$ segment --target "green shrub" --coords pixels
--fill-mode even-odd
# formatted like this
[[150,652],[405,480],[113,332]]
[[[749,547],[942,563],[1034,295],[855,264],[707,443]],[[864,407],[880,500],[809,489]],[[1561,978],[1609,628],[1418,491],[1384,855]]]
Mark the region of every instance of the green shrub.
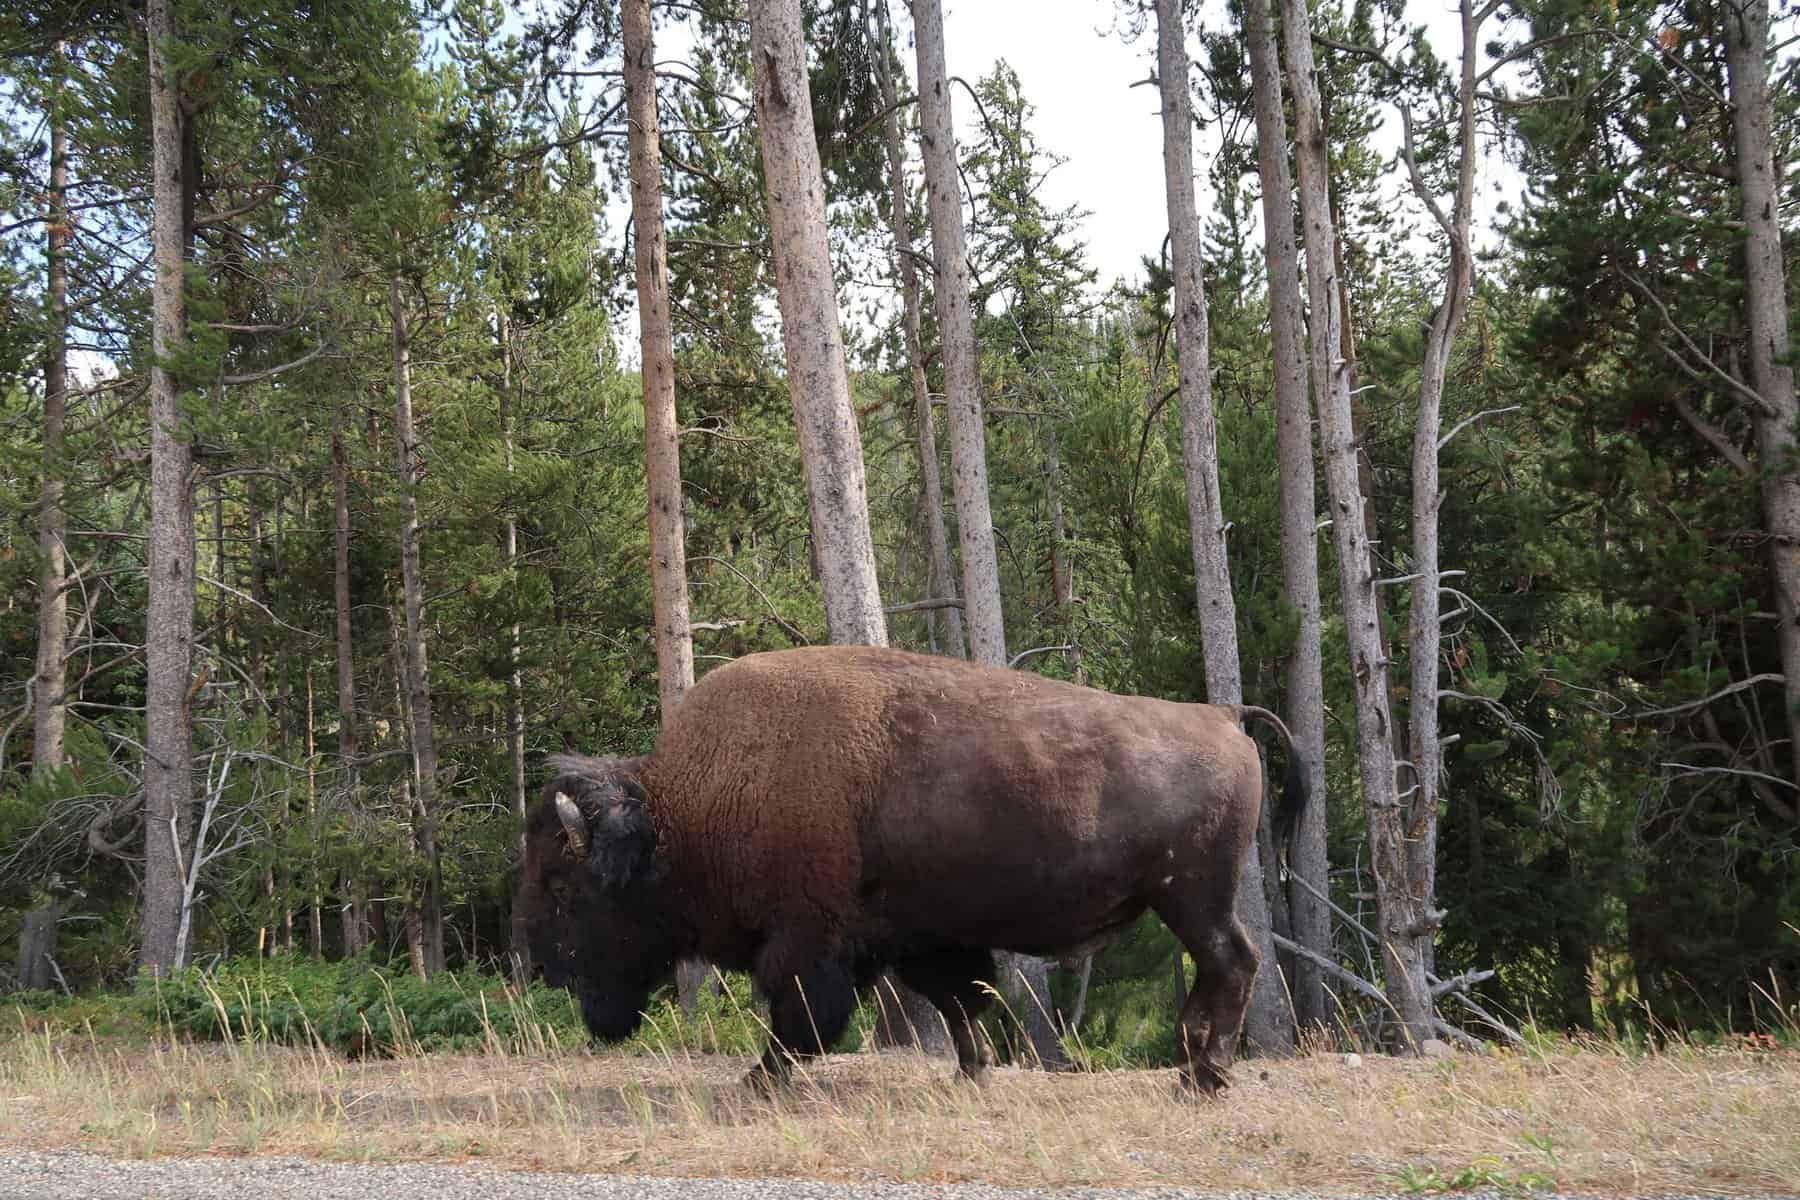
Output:
[[267,1041],[288,1044],[320,1044],[356,1054],[444,1050],[496,1049],[509,1051],[580,1043],[587,1036],[566,994],[535,984],[521,995],[499,978],[472,971],[444,973],[425,980],[355,960],[333,962],[277,957],[257,960],[229,960],[207,970],[189,968],[162,979],[141,980],[134,1001],[146,1017],[174,1033],[202,1039]]

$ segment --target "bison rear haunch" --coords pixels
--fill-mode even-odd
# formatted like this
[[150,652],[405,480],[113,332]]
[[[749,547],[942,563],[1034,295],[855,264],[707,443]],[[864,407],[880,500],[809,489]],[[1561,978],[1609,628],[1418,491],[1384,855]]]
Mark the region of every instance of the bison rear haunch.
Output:
[[1183,1081],[1208,1093],[1223,1087],[1259,958],[1233,911],[1237,885],[1260,816],[1261,760],[1241,721],[1266,718],[1289,742],[1290,773],[1275,823],[1284,842],[1305,802],[1306,787],[1284,725],[1267,711],[1122,696],[1017,671],[874,647],[815,647],[751,655],[712,672],[690,691],[645,758],[553,757],[553,776],[528,815],[519,907],[548,982],[572,990],[595,1037],[619,1040],[636,1029],[649,996],[686,957],[750,972],[770,1004],[771,1041],[755,1074],[766,1083],[784,1079],[793,1061],[821,1053],[847,1026],[858,989],[888,968],[943,1013],[964,1074],[977,1076],[988,1060],[973,1025],[988,1003],[994,949],[1056,957],[1093,948],[1154,908],[1195,959],[1197,980],[1179,1017]]

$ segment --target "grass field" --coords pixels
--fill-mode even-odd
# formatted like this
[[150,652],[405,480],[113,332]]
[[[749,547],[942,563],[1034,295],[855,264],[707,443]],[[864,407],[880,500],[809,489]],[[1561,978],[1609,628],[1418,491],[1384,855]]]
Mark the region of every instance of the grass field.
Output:
[[949,1062],[874,1051],[833,1055],[812,1066],[792,1091],[771,1103],[739,1084],[749,1058],[688,1048],[606,1053],[567,1045],[553,1032],[471,1052],[425,1054],[401,1045],[384,1057],[350,1058],[329,1048],[276,1045],[251,1033],[225,1042],[193,1042],[165,1032],[130,1035],[13,1010],[0,1025],[0,1147],[75,1147],[122,1156],[291,1153],[346,1160],[469,1159],[537,1169],[669,1175],[766,1175],[845,1180],[982,1181],[1035,1185],[1181,1185],[1214,1189],[1337,1188],[1425,1193],[1471,1189],[1800,1193],[1800,1054],[1788,1040],[1721,1048],[1679,1044],[1654,1053],[1616,1044],[1549,1041],[1527,1050],[1407,1060],[1328,1053],[1238,1065],[1235,1087],[1218,1103],[1180,1099],[1172,1071],[1122,1070],[1058,1074],[1000,1068],[982,1088],[951,1079]]

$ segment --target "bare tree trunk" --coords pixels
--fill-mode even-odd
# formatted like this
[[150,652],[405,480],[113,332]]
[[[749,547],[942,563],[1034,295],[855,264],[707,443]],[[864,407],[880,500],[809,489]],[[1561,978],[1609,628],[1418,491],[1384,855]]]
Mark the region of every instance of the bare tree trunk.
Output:
[[[887,112],[884,131],[891,188],[889,216],[902,292],[904,340],[916,419],[916,441],[929,551],[928,596],[933,599],[957,600],[959,590],[948,547],[934,415],[924,363],[920,288],[915,263],[896,90],[887,58],[893,44],[886,0],[876,8],[881,30],[877,43],[882,100]],[[944,638],[951,657],[966,658],[961,609],[955,606],[943,608]]]
[[[516,619],[509,627],[506,736],[509,770],[509,807],[519,828],[518,847],[522,862],[526,811],[523,692],[520,664],[522,627]],[[495,321],[501,372],[498,393],[498,413],[505,469],[509,477],[514,473],[513,354],[510,318],[503,304],[496,304]],[[527,986],[532,975],[527,926],[521,911],[511,913],[508,937],[508,952],[514,984],[521,989]],[[517,594],[518,546],[517,519],[509,506],[503,525],[501,553],[511,580],[510,587]]]
[[[61,770],[65,762],[67,606],[64,494],[68,327],[67,250],[71,229],[67,201],[66,117],[62,110],[65,51],[60,42],[54,49],[52,66],[55,91],[49,109],[50,175],[46,206],[46,346],[44,390],[43,464],[38,527],[40,565],[37,648],[31,700],[34,704],[32,778],[43,781]],[[19,986],[26,990],[46,990],[51,983],[62,905],[55,897],[23,915],[18,963]]]
[[1743,0],[1725,5],[1726,47],[1732,125],[1745,234],[1745,309],[1752,385],[1762,402],[1755,419],[1760,464],[1764,472],[1763,501],[1777,611],[1794,779],[1800,783],[1800,479],[1795,465],[1797,407],[1779,213],[1782,176],[1769,129],[1771,107],[1768,82],[1770,11],[1766,0]]
[[675,382],[662,207],[662,178],[653,39],[649,0],[625,0],[622,11],[634,230],[636,234],[636,274],[643,366],[646,462],[660,696],[665,720],[693,682],[692,634],[689,625]]
[[[678,424],[662,201],[662,175],[653,28],[649,0],[625,0],[622,7],[623,56],[628,115],[628,130],[645,423],[645,453],[656,650],[662,715],[666,721],[693,683],[693,654],[686,575]],[[678,997],[684,1011],[693,1011],[702,984],[712,976],[703,962],[686,961],[678,965]]]
[[[339,755],[345,801],[357,819],[362,815],[355,685],[351,606],[349,552],[350,548],[349,470],[344,432],[344,411],[341,405],[333,412],[332,443],[334,499],[334,591]],[[343,935],[345,957],[354,957],[367,945],[366,926],[361,902],[362,882],[353,870],[340,874],[340,888],[344,895]]]
[[55,978],[53,966],[58,944],[59,921],[64,907],[60,902],[53,901],[24,914],[19,935],[18,970],[18,986],[25,991],[49,990]]
[[145,824],[141,965],[158,976],[183,965],[178,956],[178,930],[182,915],[184,857],[191,837],[192,783],[190,695],[195,603],[195,552],[191,448],[180,425],[180,386],[173,367],[186,342],[184,275],[187,257],[185,203],[192,181],[184,170],[180,82],[164,53],[175,35],[171,0],[146,0],[152,130],[153,192],[152,247],[155,269],[152,297],[153,360],[150,385],[151,513],[148,549],[148,602],[145,627],[147,724],[144,768]]
[[1438,723],[1441,623],[1438,524],[1442,496],[1439,480],[1439,447],[1443,392],[1453,348],[1468,308],[1474,278],[1470,230],[1475,180],[1477,43],[1480,21],[1469,0],[1460,0],[1461,55],[1458,183],[1451,215],[1446,219],[1415,163],[1410,112],[1403,108],[1406,159],[1415,192],[1439,221],[1448,242],[1449,256],[1444,296],[1429,326],[1422,369],[1412,462],[1413,574],[1409,637],[1410,675],[1409,719],[1412,789],[1406,816],[1407,906],[1412,918],[1408,941],[1400,950],[1422,979],[1434,966],[1432,950],[1440,918],[1435,908],[1435,875],[1442,760]]
[[940,0],[915,0],[913,5],[920,100],[921,143],[933,248],[935,309],[940,333],[951,446],[952,483],[957,513],[962,567],[964,611],[974,661],[1005,666],[1008,660],[988,486],[985,446],[955,139],[946,64]]
[[[1317,522],[1311,408],[1308,390],[1286,124],[1282,107],[1281,72],[1270,0],[1247,0],[1245,22],[1257,124],[1278,420],[1278,459],[1284,589],[1300,620],[1288,665],[1286,713],[1296,752],[1316,793],[1322,795],[1324,764],[1324,723],[1320,600],[1317,555]],[[1329,894],[1325,803],[1315,802],[1305,808],[1290,853],[1289,869],[1314,890],[1294,884],[1288,895],[1295,941],[1321,955],[1331,954],[1330,912],[1318,895]],[[1291,986],[1297,1024],[1301,1029],[1327,1027],[1331,1019],[1323,971],[1313,962],[1300,957]]]
[[[1310,39],[1310,19],[1304,0],[1283,0],[1282,24],[1296,120],[1296,160],[1308,272],[1312,372],[1339,568],[1350,672],[1355,691],[1361,778],[1372,860],[1378,876],[1404,881],[1407,869],[1403,814],[1397,794],[1387,658],[1376,601],[1376,578],[1363,497],[1358,486],[1356,449],[1345,360],[1339,353],[1343,318],[1334,251],[1337,235],[1329,204],[1327,151]],[[1399,1051],[1412,1051],[1433,1035],[1431,998],[1420,963],[1404,949],[1416,944],[1415,919],[1404,888],[1383,890],[1378,904],[1386,992],[1399,1023]]]
[[50,174],[46,219],[47,321],[44,393],[43,468],[39,514],[40,571],[37,650],[34,691],[33,777],[43,778],[61,769],[64,759],[67,618],[65,518],[62,506],[65,483],[64,434],[66,411],[68,310],[67,252],[70,230],[67,197],[66,119],[60,108],[64,52],[60,43],[54,51],[58,93],[50,108]]
[[[1173,295],[1183,436],[1183,454],[1195,580],[1209,703],[1242,703],[1240,663],[1219,480],[1215,418],[1209,375],[1209,334],[1193,178],[1188,58],[1180,0],[1157,0],[1165,173],[1173,266]],[[1261,863],[1252,844],[1244,858],[1237,898],[1237,914],[1257,948],[1263,966],[1256,975],[1243,1029],[1244,1046],[1253,1053],[1284,1054],[1293,1050],[1292,1028],[1274,952]]]
[[[441,902],[441,865],[436,826],[437,816],[436,778],[438,763],[432,699],[429,683],[420,558],[420,536],[416,489],[419,478],[418,442],[413,419],[410,372],[410,334],[398,276],[391,278],[389,291],[393,355],[397,453],[404,512],[401,534],[401,561],[405,629],[404,648],[414,779],[417,840],[424,871],[416,905],[423,970],[427,974],[444,969],[443,916]],[[409,912],[409,937],[413,927]]]
[[831,263],[822,181],[806,69],[799,0],[752,0],[749,6],[755,91],[788,380],[806,478],[812,529],[831,640],[835,643],[887,644],[869,522],[860,435],[851,401]]

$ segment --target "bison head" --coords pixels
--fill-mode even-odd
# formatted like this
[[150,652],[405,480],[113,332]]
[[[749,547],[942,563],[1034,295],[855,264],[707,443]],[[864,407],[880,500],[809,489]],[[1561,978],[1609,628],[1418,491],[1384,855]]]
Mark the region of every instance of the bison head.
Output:
[[551,764],[556,772],[527,818],[522,883],[516,909],[525,920],[532,954],[550,984],[566,988],[578,996],[585,1021],[594,1037],[610,1041],[628,1037],[637,1027],[651,992],[673,972],[678,942],[659,885],[663,876],[647,794],[637,779],[638,759],[599,759],[559,756]]

